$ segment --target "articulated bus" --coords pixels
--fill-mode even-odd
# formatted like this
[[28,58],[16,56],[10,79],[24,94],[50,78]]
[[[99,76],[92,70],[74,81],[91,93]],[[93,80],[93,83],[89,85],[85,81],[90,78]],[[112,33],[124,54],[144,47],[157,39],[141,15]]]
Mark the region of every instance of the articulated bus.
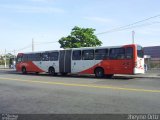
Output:
[[110,77],[111,77],[115,74],[143,74],[145,70],[144,71],[144,66],[143,49],[140,45],[132,44],[128,45],[127,45],[108,47],[94,47],[78,48],[74,48],[62,50],[57,50],[40,52],[22,53],[18,53],[17,58],[16,70],[25,74],[29,72],[33,72],[38,73],[45,72],[50,74],[51,75],[56,75],[60,73],[60,74],[65,75],[69,73],[72,74],[95,74],[96,77],[101,78],[105,76]]

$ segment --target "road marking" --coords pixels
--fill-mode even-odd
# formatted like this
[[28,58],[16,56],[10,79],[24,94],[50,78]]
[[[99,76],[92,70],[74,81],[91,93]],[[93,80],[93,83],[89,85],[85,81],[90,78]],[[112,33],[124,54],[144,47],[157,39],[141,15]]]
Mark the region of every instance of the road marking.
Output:
[[8,78],[0,77],[0,80],[4,80],[15,81],[23,82],[34,83],[46,84],[55,85],[72,86],[78,87],[82,87],[95,88],[107,89],[120,90],[130,91],[143,92],[159,93],[160,93],[160,90],[143,89],[133,88],[127,88],[115,86],[104,86],[100,85],[86,84],[80,84],[72,83],[58,82],[41,81],[37,80],[24,80],[20,79]]

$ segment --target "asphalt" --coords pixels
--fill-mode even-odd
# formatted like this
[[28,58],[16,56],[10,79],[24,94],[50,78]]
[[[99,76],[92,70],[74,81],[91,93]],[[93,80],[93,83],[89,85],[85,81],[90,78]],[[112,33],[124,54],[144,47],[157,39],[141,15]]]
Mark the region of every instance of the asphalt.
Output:
[[[143,74],[130,75],[126,74],[115,74],[114,77],[124,77],[128,78],[126,77],[133,78],[151,78],[160,79],[160,68],[156,69],[151,69],[147,71]],[[0,69],[2,71],[10,71],[15,72],[16,70],[15,69],[1,68]]]
[[[46,74],[39,74],[41,75],[31,74],[23,75],[11,70],[0,70],[0,113],[7,113],[30,114],[41,114],[39,113],[48,114],[91,114],[118,114],[143,113],[141,114],[150,113],[159,113],[160,109],[160,101],[159,103],[160,95],[160,89],[159,87],[160,83],[160,79],[140,78],[135,78],[119,77],[111,79],[98,79],[93,76],[89,77],[85,76],[50,76]],[[152,73],[148,71],[149,74],[153,74]]]

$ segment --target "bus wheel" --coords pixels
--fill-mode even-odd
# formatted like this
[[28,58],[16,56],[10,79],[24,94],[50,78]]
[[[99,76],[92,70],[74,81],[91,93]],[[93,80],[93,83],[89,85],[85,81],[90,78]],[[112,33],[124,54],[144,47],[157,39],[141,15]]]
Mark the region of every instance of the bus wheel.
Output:
[[49,74],[52,75],[56,75],[55,70],[53,67],[50,67],[49,70]]
[[95,75],[97,78],[101,78],[104,77],[104,72],[103,68],[96,68],[95,71]]
[[27,72],[25,67],[22,67],[22,73],[24,74],[28,73]]

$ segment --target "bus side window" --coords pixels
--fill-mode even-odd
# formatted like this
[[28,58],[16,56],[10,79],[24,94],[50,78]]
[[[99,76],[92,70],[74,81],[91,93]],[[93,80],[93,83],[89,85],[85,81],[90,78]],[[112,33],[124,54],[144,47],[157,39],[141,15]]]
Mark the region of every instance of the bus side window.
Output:
[[128,47],[127,49],[126,47],[126,58],[129,59],[133,58],[133,48],[132,47]]
[[93,60],[94,58],[94,50],[83,50],[82,53],[82,59],[85,60]]
[[28,57],[28,61],[35,61],[36,59],[36,58],[35,54],[29,54],[27,55]]
[[72,60],[81,60],[81,50],[74,50],[72,54]]
[[108,58],[108,49],[96,49],[95,52],[95,60],[103,60]]
[[42,53],[42,61],[49,61],[49,58],[48,53]]
[[28,61],[32,61],[32,55],[30,54],[28,54]]
[[111,59],[124,59],[125,57],[125,49],[123,48],[111,48],[109,54],[110,52],[109,57]]
[[36,53],[35,56],[35,61],[41,61],[41,53]]
[[52,52],[50,53],[49,54],[49,60],[52,61],[58,61],[59,53],[60,52]]
[[22,58],[22,61],[28,61],[28,55],[26,54],[24,54]]

